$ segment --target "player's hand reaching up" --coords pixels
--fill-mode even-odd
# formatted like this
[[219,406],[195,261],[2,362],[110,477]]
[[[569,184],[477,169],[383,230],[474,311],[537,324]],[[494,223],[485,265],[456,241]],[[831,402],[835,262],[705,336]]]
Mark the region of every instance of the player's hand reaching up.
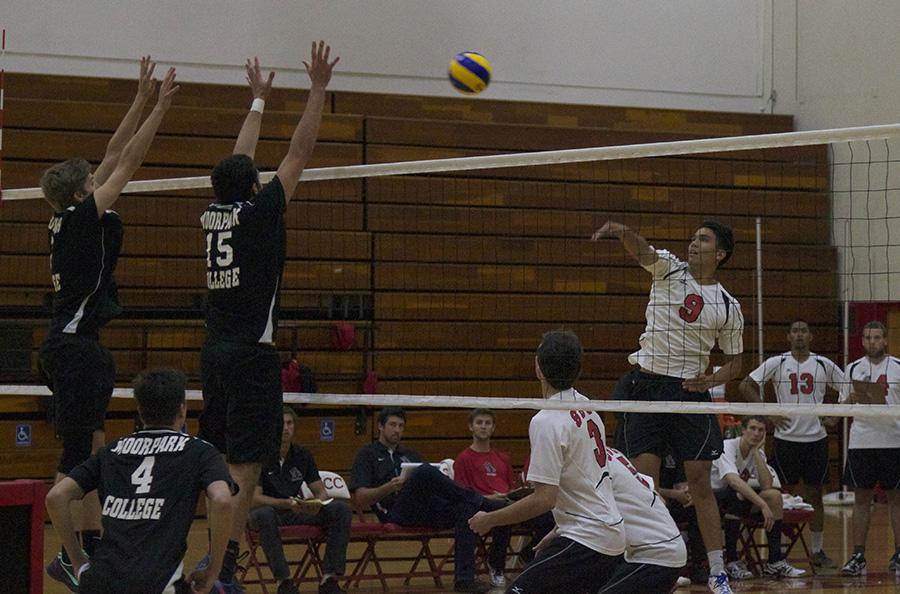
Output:
[[326,87],[330,81],[334,66],[340,61],[339,56],[329,63],[330,47],[320,40],[318,43],[313,42],[310,62],[303,62],[312,83],[312,87]]
[[157,101],[156,108],[166,112],[170,107],[172,98],[179,89],[180,87],[175,84],[176,71],[174,67],[170,67],[159,88],[159,95]]
[[593,242],[602,239],[617,239],[621,238],[623,232],[628,228],[626,225],[608,220],[601,228],[594,232],[591,238]]
[[254,99],[266,99],[271,89],[272,83],[275,75],[274,71],[270,71],[267,78],[263,79],[262,73],[258,57],[254,57],[252,62],[248,59],[245,65],[246,75],[246,79],[250,87]]
[[156,65],[149,55],[141,57],[137,96],[143,100],[147,100],[152,94],[154,88],[153,73]]

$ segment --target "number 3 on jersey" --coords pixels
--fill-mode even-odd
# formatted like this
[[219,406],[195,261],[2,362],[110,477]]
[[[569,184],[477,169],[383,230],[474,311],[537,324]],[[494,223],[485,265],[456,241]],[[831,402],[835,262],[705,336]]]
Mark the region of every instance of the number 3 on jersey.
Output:
[[[212,268],[213,252],[213,244],[216,243],[215,261],[217,266],[222,268],[227,267],[233,262],[233,250],[228,242],[232,236],[232,231],[220,231],[218,232],[207,232],[206,236],[207,248],[207,269]],[[213,236],[216,236],[215,241]]]
[[701,295],[690,293],[685,298],[683,304],[679,309],[679,317],[689,323],[695,322],[699,317],[704,306],[704,301]]
[[[603,440],[603,435],[601,430],[594,419],[588,419],[586,425],[589,436],[593,438],[597,447],[593,451],[596,461],[601,468],[605,467],[607,460],[607,452]],[[581,428],[583,419],[589,414],[585,411],[579,411],[573,410],[569,412],[571,417],[575,422],[577,427]]]
[[131,474],[131,483],[136,486],[135,493],[140,494],[148,493],[153,479],[152,470],[155,463],[155,456],[146,456],[136,470]]

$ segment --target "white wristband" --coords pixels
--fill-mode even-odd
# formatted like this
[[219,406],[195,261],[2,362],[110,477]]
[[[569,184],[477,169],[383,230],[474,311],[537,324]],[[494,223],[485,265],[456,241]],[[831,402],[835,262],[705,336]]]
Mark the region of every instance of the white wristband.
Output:
[[251,104],[250,111],[255,111],[261,114],[263,113],[265,104],[265,100],[261,98],[255,98]]

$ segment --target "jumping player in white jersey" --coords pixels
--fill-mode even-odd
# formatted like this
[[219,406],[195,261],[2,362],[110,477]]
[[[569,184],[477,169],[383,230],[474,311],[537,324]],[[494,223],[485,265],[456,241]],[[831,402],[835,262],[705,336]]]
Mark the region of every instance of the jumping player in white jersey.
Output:
[[206,237],[208,295],[206,317],[207,337],[200,353],[204,406],[200,419],[200,436],[225,452],[231,474],[240,487],[232,532],[220,579],[228,593],[243,591],[233,578],[240,541],[263,463],[277,462],[283,423],[280,359],[274,345],[279,315],[279,293],[286,249],[284,211],[298,184],[301,173],[312,155],[325,101],[325,90],[337,60],[329,62],[330,47],[321,42],[313,43],[310,63],[303,62],[312,83],[303,115],[295,129],[286,154],[271,181],[260,188],[257,168],[253,161],[260,130],[264,99],[271,86],[272,74],[264,82],[257,61],[247,63],[247,78],[255,98],[237,139],[233,155],[218,162],[211,175],[216,200],[204,212],[200,221]]
[[[137,93],[133,102],[109,142],[103,160],[92,174],[90,165],[85,159],[75,158],[56,164],[45,171],[40,183],[45,199],[55,211],[48,225],[51,279],[53,290],[52,317],[49,334],[39,349],[39,368],[41,376],[53,393],[52,411],[57,435],[62,440],[62,453],[57,470],[56,483],[103,445],[105,416],[115,383],[115,366],[111,353],[99,342],[98,331],[121,312],[114,273],[123,240],[123,221],[112,208],[123,189],[141,164],[177,89],[174,68],[169,70],[160,88],[157,103],[142,125],[137,128],[145,106],[157,85],[153,78],[154,62],[147,56],[141,59]],[[101,511],[96,497],[90,494],[83,502],[81,534],[85,548],[90,554],[100,536]],[[76,592],[75,578],[67,553],[64,549],[47,567],[48,575]]]
[[596,591],[609,580],[618,565],[624,562],[621,556],[625,549],[625,527],[614,500],[611,476],[605,445],[605,429],[599,413],[579,409],[579,404],[589,400],[574,389],[574,383],[580,373],[583,351],[577,336],[570,331],[552,331],[545,334],[538,349],[535,362],[536,374],[541,383],[543,398],[572,403],[572,410],[542,410],[532,418],[529,429],[531,454],[527,480],[534,485],[534,493],[500,510],[476,513],[468,522],[474,532],[485,536],[493,527],[520,523],[551,510],[558,527],[558,538],[540,552],[507,589],[507,593],[524,594]]
[[[834,563],[823,550],[823,528],[824,524],[823,487],[828,481],[828,439],[826,429],[836,423],[837,417],[828,417],[821,421],[818,416],[775,417],[774,452],[774,466],[784,488],[791,493],[798,493],[801,477],[804,484],[804,497],[814,508],[814,518],[810,524],[813,550],[812,563],[819,567],[833,567]],[[810,347],[813,335],[806,321],[798,320],[791,324],[787,336],[791,351],[769,358],[742,381],[739,389],[749,401],[761,401],[759,388],[767,382],[772,382],[778,403],[823,403],[827,386],[839,392],[844,388],[845,378],[840,368],[829,359],[811,352]]]
[[[640,348],[628,358],[635,367],[617,386],[625,389],[613,395],[615,399],[653,401],[710,401],[709,389],[739,376],[741,368],[743,317],[739,304],[716,279],[717,270],[730,259],[734,245],[732,230],[716,221],[706,221],[696,230],[688,247],[688,262],[683,262],[666,250],[657,250],[635,231],[620,223],[608,222],[593,234],[592,239],[617,238],[626,250],[653,278],[646,314],[647,326],[640,338]],[[717,594],[731,592],[722,555],[723,542],[718,509],[709,483],[711,464],[722,452],[721,432],[715,415],[627,413],[623,417],[622,443],[618,444],[639,471],[658,482],[661,457],[671,448],[676,457],[682,460],[710,563],[709,588]],[[717,342],[727,359],[717,372],[707,375],[710,352]]]
[[[842,575],[859,576],[866,567],[865,548],[869,525],[871,504],[876,483],[880,483],[887,495],[894,538],[895,551],[889,561],[888,568],[891,573],[900,570],[900,417],[892,416],[884,418],[856,418],[852,423],[849,437],[847,462],[844,473],[844,482],[854,489],[854,553],[841,570]],[[854,388],[857,382],[880,384],[884,392],[886,404],[900,407],[900,359],[887,354],[887,329],[881,322],[871,321],[864,326],[862,342],[867,355],[849,364],[846,373],[848,383],[841,400],[856,404],[860,399]]]

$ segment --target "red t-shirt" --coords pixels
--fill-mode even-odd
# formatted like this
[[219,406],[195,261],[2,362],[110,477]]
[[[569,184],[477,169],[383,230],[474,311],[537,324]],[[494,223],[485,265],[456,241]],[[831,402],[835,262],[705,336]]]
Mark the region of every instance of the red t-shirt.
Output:
[[476,452],[469,447],[462,451],[454,461],[454,481],[483,495],[490,495],[496,492],[506,493],[513,489],[514,483],[514,477],[510,462],[509,456],[499,451],[492,449],[488,452]]

